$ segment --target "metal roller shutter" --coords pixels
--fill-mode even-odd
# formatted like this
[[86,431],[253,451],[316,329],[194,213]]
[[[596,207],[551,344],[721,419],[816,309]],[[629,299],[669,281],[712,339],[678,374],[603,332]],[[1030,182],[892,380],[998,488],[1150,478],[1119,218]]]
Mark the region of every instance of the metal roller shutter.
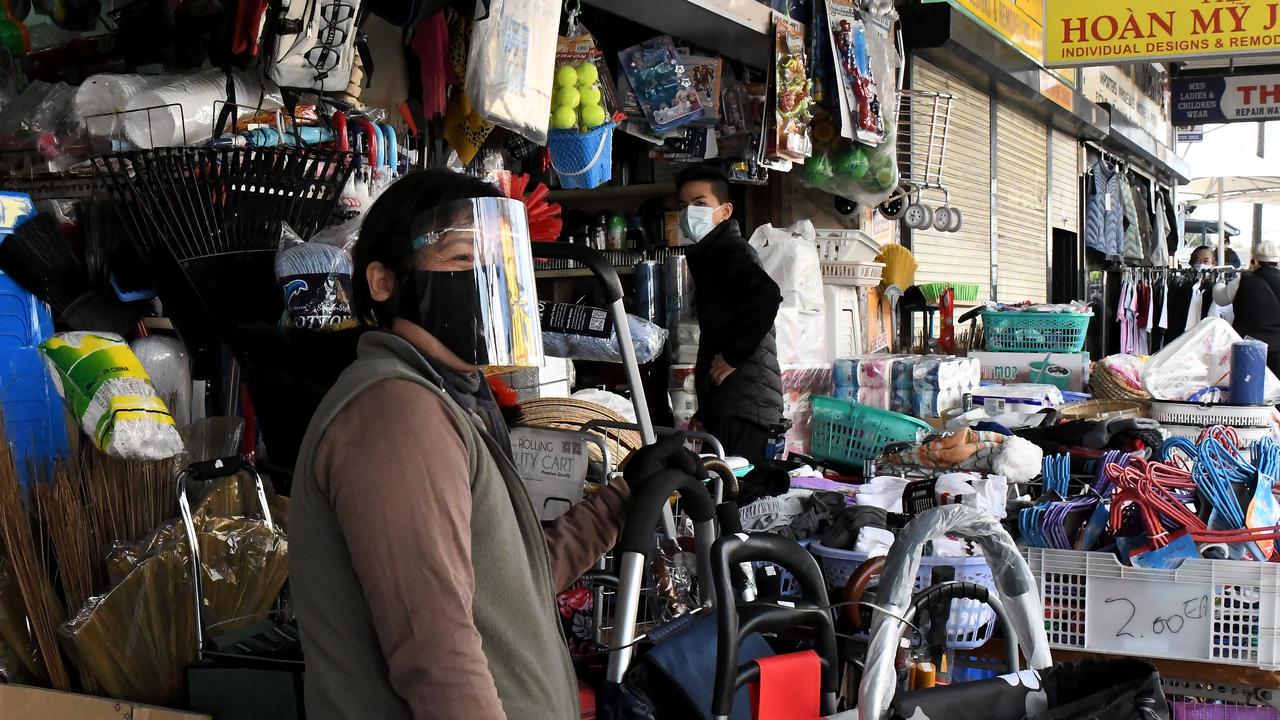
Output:
[[1047,232],[1048,172],[1047,167],[1048,141],[1046,125],[1000,102],[997,106],[997,164],[996,223],[997,233],[998,299],[1005,302],[1044,302],[1047,298]]
[[1052,137],[1053,162],[1050,195],[1052,226],[1072,232],[1079,233],[1079,212],[1080,172],[1078,167],[1079,157],[1079,147],[1077,139],[1054,129]]
[[[942,182],[949,190],[949,203],[960,210],[963,223],[961,229],[954,233],[920,230],[913,230],[913,251],[918,263],[916,282],[947,281],[978,284],[980,300],[990,297],[990,136],[988,96],[960,79],[917,58],[913,65],[912,81],[914,89],[936,91],[954,96]],[[916,125],[912,127],[914,148],[924,147],[926,140],[923,127]],[[929,192],[921,200],[934,208],[942,203],[941,193]]]

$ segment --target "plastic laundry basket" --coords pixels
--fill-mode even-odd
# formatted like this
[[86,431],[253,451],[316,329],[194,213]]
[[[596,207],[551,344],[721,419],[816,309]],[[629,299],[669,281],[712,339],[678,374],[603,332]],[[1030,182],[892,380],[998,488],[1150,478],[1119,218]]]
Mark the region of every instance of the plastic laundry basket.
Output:
[[548,137],[548,144],[552,165],[558,176],[562,187],[568,189],[591,189],[611,180],[612,162],[612,146],[614,127],[613,123],[606,123],[585,133],[573,129],[563,130],[550,130]]
[[915,442],[921,431],[927,432],[932,428],[928,423],[909,416],[858,403],[825,396],[812,396],[812,417],[810,454],[817,458],[859,465],[880,455],[886,445],[898,442]]
[[986,350],[1001,352],[1052,352],[1071,353],[1080,352],[1083,347],[1092,313],[1008,311],[984,311],[982,315],[984,326]]
[[[953,600],[947,622],[947,645],[955,649],[974,649],[986,643],[994,632],[994,614],[985,604],[975,600]],[[945,579],[974,583],[995,590],[994,581],[985,557],[980,554],[975,556],[957,557],[923,556],[914,585],[916,593],[934,584],[935,571],[949,567],[951,576]],[[828,586],[843,587],[852,573],[869,557],[863,553],[826,547],[816,540],[807,546],[818,561]]]

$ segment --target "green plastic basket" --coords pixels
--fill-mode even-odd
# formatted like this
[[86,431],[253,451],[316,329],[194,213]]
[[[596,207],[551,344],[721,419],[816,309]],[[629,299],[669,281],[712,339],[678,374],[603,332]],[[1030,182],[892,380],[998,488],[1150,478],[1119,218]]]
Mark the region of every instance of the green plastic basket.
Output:
[[810,454],[817,458],[859,465],[870,459],[879,457],[886,445],[898,442],[915,442],[920,431],[928,431],[932,429],[928,423],[909,416],[858,403],[825,396],[813,396],[810,447]]
[[1067,313],[1008,311],[984,311],[982,315],[984,326],[986,350],[1005,352],[1050,352],[1075,353],[1082,351],[1092,313]]

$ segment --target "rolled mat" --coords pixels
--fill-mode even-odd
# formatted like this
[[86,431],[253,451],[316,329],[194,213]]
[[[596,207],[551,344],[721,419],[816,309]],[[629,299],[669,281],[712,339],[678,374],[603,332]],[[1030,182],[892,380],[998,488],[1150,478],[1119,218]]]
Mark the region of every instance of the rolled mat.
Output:
[[646,260],[635,265],[633,279],[633,292],[635,300],[635,314],[649,321],[666,327],[665,302],[663,287],[662,267],[656,261]]

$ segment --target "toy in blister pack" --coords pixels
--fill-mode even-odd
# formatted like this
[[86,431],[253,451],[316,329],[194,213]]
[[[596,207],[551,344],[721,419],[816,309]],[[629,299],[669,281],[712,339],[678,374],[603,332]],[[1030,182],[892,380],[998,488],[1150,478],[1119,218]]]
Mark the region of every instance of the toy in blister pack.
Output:
[[678,56],[685,67],[686,73],[691,79],[693,88],[697,95],[705,114],[699,124],[714,126],[720,118],[720,112],[723,60],[717,57],[700,56],[681,51]]
[[802,25],[775,12],[774,19],[775,41],[775,104],[776,154],[785,159],[801,163],[812,154],[812,146],[809,135],[810,109],[810,82],[808,76]]
[[666,131],[701,120],[704,115],[704,109],[669,36],[663,35],[619,52],[620,62],[639,103],[650,123],[657,131]]
[[856,3],[851,0],[827,0],[828,23],[830,30],[832,51],[839,74],[839,97],[841,110],[845,115],[842,124],[842,136],[875,146],[886,139],[886,127],[878,89],[871,65],[867,28]]
[[738,136],[748,132],[748,125],[745,109],[746,98],[744,89],[730,65],[725,65],[723,70],[721,87],[720,110],[721,119],[719,137],[724,138]]

